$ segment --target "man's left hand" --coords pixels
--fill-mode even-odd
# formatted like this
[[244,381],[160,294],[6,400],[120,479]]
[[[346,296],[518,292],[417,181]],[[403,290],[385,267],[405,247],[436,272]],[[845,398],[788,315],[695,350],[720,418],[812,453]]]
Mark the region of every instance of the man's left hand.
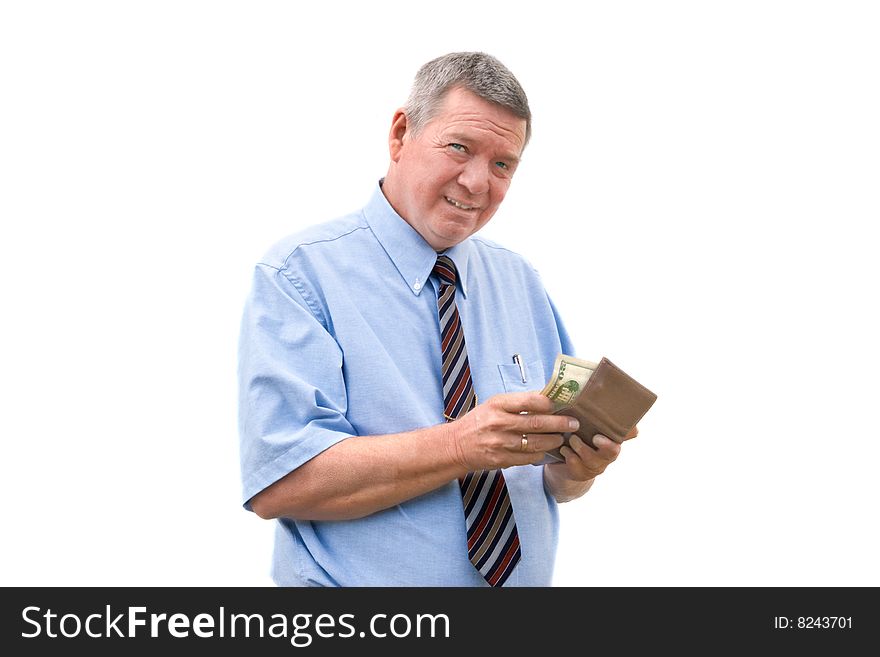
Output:
[[[566,462],[545,465],[544,477],[546,485],[558,502],[566,502],[577,498],[587,492],[596,476],[600,475],[620,455],[621,445],[601,434],[595,434],[592,448],[576,435],[572,435],[569,441],[569,446],[564,446],[559,450]],[[625,437],[625,441],[638,435],[638,428],[634,427]]]

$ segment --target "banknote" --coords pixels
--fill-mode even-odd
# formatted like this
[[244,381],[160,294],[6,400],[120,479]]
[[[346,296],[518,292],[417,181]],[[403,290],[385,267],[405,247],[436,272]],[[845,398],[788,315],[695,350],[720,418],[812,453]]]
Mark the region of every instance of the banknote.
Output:
[[554,403],[554,411],[558,411],[566,407],[574,405],[577,398],[583,390],[587,382],[598,366],[596,363],[560,353],[556,359],[553,373],[541,393],[551,399]]

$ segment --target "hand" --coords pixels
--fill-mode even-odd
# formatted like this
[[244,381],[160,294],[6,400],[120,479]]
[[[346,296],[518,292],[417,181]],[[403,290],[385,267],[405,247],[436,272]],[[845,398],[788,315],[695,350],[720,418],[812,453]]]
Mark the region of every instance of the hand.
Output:
[[[590,446],[577,436],[571,436],[569,443],[570,447],[561,447],[560,452],[565,459],[565,463],[547,464],[544,472],[546,485],[558,502],[566,502],[581,496],[590,488],[595,477],[602,473],[620,454],[621,446],[602,434],[596,434],[592,439],[594,447]],[[623,439],[627,440],[638,436],[638,429],[636,425]]]
[[494,396],[462,417],[448,425],[452,432],[453,458],[469,471],[488,470],[512,466],[538,463],[542,460],[546,451],[559,447],[563,441],[561,433],[575,431],[579,426],[576,420],[567,416],[551,414],[554,408],[552,401],[538,392],[520,393],[505,393]]
[[546,467],[551,471],[546,474],[554,477],[576,482],[586,482],[593,479],[604,471],[619,455],[621,446],[604,435],[597,434],[592,438],[593,448],[576,435],[571,436],[569,443],[570,447],[564,446],[559,450],[565,459],[565,463],[548,464]]

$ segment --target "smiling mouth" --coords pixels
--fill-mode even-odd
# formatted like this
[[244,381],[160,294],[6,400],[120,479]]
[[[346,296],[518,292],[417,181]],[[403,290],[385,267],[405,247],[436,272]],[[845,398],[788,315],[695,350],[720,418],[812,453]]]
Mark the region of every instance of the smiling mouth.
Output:
[[478,206],[467,205],[445,195],[445,200],[450,204],[457,208],[462,210],[469,211],[479,209]]

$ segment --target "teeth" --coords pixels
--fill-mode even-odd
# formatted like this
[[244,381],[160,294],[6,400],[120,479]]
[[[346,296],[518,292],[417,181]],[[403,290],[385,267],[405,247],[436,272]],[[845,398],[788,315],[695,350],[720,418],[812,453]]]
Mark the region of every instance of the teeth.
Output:
[[449,197],[444,197],[448,202],[456,207],[464,210],[468,210],[475,209],[477,206],[470,206],[460,203],[453,199]]

